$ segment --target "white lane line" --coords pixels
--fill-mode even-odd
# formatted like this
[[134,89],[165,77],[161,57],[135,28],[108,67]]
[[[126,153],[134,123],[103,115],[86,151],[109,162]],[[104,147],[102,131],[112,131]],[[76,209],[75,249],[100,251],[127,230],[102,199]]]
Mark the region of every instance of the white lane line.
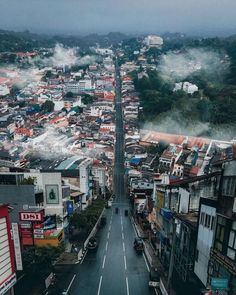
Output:
[[68,292],[71,287],[71,285],[72,285],[74,280],[76,276],[76,274],[73,275],[75,276],[73,276],[71,281],[66,291],[67,294]]
[[122,238],[124,241],[124,235],[122,231]]
[[107,239],[109,239],[110,233],[111,232],[108,232]]
[[109,233],[111,230],[111,224],[109,227]]
[[125,245],[123,241],[123,250],[125,253]]
[[102,267],[104,269],[106,259],[106,255],[104,255],[104,257]]
[[155,294],[158,295],[159,295],[159,294],[156,288],[154,288]]
[[123,231],[123,224],[121,227],[122,233]]
[[80,260],[80,264],[82,264],[87,254],[88,250],[87,249],[81,261]]
[[126,255],[125,257],[124,255],[124,260],[125,270],[127,270]]
[[106,246],[105,250],[107,251],[108,247],[108,241],[106,242]]
[[98,290],[97,295],[101,294],[100,293],[101,286],[102,280],[102,275],[100,278]]
[[129,295],[129,287],[128,278],[126,276],[126,283],[127,291],[127,295]]
[[148,272],[150,272],[150,268],[149,267],[144,253],[143,252],[143,257],[147,268]]

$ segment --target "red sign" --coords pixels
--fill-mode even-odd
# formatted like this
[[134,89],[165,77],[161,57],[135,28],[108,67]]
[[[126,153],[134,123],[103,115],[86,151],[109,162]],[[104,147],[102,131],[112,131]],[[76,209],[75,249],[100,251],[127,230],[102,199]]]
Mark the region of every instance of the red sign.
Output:
[[39,224],[35,224],[33,225],[34,229],[42,229],[44,227],[43,223]]
[[20,221],[42,221],[44,217],[44,216],[43,212],[21,212],[20,211],[19,216]]

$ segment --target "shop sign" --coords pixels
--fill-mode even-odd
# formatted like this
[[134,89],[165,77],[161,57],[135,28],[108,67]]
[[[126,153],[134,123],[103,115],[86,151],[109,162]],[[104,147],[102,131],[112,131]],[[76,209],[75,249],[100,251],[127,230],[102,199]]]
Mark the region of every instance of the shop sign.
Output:
[[34,234],[34,239],[44,239],[44,234]]
[[43,212],[20,212],[19,215],[20,221],[43,221],[44,216]]
[[34,229],[34,235],[37,234],[43,234],[44,232],[44,230],[42,229]]
[[212,278],[211,281],[211,286],[213,290],[228,290],[228,279],[220,278]]
[[18,224],[16,223],[12,223],[12,230],[13,240],[15,256],[16,265],[16,269],[19,270],[23,270],[22,258],[21,253],[21,248],[19,236],[19,231]]

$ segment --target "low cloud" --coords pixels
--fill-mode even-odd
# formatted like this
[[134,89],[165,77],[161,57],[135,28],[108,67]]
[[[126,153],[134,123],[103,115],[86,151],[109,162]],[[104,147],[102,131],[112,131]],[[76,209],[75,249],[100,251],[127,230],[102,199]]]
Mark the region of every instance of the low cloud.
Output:
[[216,126],[209,123],[205,123],[198,121],[190,121],[185,119],[181,113],[177,111],[172,111],[174,112],[169,112],[161,115],[157,121],[153,122],[149,122],[145,123],[142,127],[144,129],[175,134],[179,134],[189,136],[201,137],[205,137],[220,140],[231,140],[236,137],[236,125],[227,125]]
[[164,80],[173,81],[180,81],[186,79],[190,75],[201,70],[202,70],[208,75],[217,75],[219,77],[227,71],[229,64],[225,54],[203,48],[194,48],[192,49],[188,49],[184,51],[179,52],[173,51],[169,52],[161,57],[159,68],[161,76]]

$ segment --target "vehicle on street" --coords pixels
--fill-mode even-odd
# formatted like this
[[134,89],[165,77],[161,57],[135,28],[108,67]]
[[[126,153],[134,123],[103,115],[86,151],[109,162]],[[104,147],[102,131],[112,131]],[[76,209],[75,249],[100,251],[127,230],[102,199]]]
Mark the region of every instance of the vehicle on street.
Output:
[[106,204],[106,208],[111,208],[112,204],[112,201],[108,200]]
[[95,252],[96,251],[98,247],[98,243],[96,238],[95,237],[91,237],[88,242],[87,247],[88,251],[93,252]]
[[160,270],[157,268],[152,268],[150,269],[149,278],[149,287],[155,287],[153,288],[159,287],[160,283]]
[[135,249],[137,253],[142,253],[143,249],[143,242],[141,238],[135,238],[134,243],[134,249]]

